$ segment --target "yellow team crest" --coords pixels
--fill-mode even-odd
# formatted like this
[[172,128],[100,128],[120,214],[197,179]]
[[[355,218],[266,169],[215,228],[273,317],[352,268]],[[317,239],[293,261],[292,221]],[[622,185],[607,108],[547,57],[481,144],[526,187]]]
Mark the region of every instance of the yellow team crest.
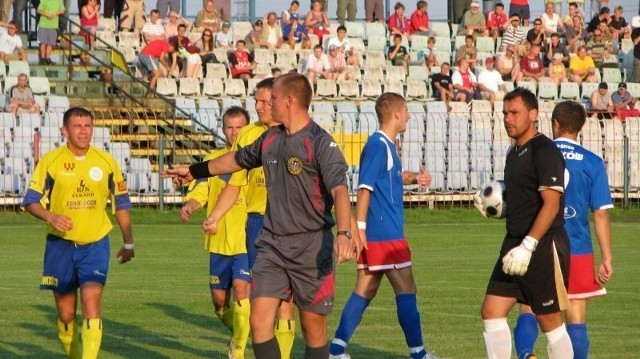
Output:
[[294,175],[298,175],[302,172],[303,168],[303,163],[302,161],[299,157],[295,156],[291,156],[287,161],[287,169],[290,174]]

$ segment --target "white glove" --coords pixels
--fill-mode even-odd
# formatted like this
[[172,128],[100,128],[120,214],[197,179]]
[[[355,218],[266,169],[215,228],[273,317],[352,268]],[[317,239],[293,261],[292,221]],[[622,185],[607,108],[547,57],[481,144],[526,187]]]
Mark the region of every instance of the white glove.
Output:
[[536,239],[530,236],[526,236],[520,245],[510,250],[502,259],[503,265],[503,270],[506,274],[513,275],[523,276],[526,272],[531,259],[532,254],[536,249],[538,242]]
[[484,209],[482,201],[481,194],[484,190],[486,187],[486,185],[482,185],[476,192],[473,197],[473,202],[475,207],[481,215],[488,219],[487,214]]

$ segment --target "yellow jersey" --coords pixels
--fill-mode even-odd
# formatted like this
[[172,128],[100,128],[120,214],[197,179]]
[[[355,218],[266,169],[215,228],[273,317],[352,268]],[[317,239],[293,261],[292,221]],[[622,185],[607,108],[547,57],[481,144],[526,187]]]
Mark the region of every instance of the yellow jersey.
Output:
[[[246,188],[241,186],[239,195],[235,203],[231,208],[218,222],[217,233],[213,235],[205,235],[204,242],[205,249],[212,253],[231,256],[232,255],[246,253],[246,233],[245,228],[247,219],[246,200]],[[213,210],[220,194],[226,185],[230,175],[225,175],[192,181],[190,192],[186,195],[185,200],[195,200],[202,206],[207,205],[207,215]],[[227,147],[214,150],[204,158],[204,161],[214,159],[230,151]]]
[[59,232],[47,223],[47,233],[80,244],[85,244],[95,242],[107,235],[113,226],[106,212],[106,208],[109,199],[116,210],[131,208],[131,204],[127,191],[126,184],[121,171],[115,159],[109,153],[91,146],[85,156],[77,157],[66,146],[62,146],[49,152],[43,156],[36,167],[31,180],[29,188],[23,202],[23,206],[39,202],[53,214],[66,216],[72,219],[73,228],[66,232]]
[[[230,185],[241,187],[246,187],[247,213],[258,213],[264,216],[267,202],[267,191],[265,177],[263,167],[258,167],[248,171],[244,169],[234,173],[229,181]],[[268,130],[267,126],[258,121],[248,125],[243,128],[238,135],[231,150],[235,151],[240,148],[243,148],[252,143],[264,134]]]

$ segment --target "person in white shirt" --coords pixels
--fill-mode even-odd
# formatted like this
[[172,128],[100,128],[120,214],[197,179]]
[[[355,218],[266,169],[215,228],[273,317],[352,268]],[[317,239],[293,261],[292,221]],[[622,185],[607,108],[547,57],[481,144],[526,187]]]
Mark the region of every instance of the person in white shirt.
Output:
[[145,43],[149,43],[155,40],[165,40],[167,39],[164,27],[160,18],[160,14],[158,10],[155,9],[150,11],[150,18],[149,22],[145,23],[141,31]]
[[493,57],[488,57],[485,61],[486,69],[481,71],[478,77],[478,84],[482,98],[493,102],[496,100],[502,100],[507,92],[507,90],[501,75],[497,70],[495,70]]
[[359,67],[359,58],[355,53],[351,43],[346,36],[347,30],[345,26],[341,25],[336,30],[336,37],[331,38],[327,45],[327,49],[335,45],[346,59],[347,65],[353,65]]
[[451,79],[455,92],[455,101],[464,102],[470,103],[476,97],[478,89],[478,82],[476,76],[470,69],[469,61],[465,58],[460,58],[458,61],[458,69],[453,74]]
[[27,60],[27,56],[17,29],[16,23],[14,21],[7,23],[0,22],[0,61],[4,61],[5,65],[10,60],[16,60],[25,61]]
[[558,14],[554,12],[555,8],[554,3],[548,2],[545,6],[545,11],[540,18],[545,32],[547,36],[549,36],[554,33],[564,33],[565,29],[565,25]]
[[328,57],[323,51],[322,46],[318,44],[314,48],[313,53],[309,55],[307,62],[307,73],[306,75],[310,82],[314,84],[316,77],[328,78],[331,67]]
[[262,39],[266,41],[268,48],[273,49],[277,49],[281,47],[283,43],[283,39],[282,28],[277,22],[277,16],[275,12],[269,12],[267,16],[266,23],[262,30]]

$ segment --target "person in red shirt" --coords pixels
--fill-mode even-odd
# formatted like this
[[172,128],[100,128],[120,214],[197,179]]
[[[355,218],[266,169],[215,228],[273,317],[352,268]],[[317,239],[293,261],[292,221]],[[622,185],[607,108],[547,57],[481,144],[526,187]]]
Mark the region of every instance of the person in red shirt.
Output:
[[[154,40],[148,44],[141,50],[135,63],[136,67],[139,69],[143,76],[148,77],[150,82],[149,85],[152,89],[156,87],[157,79],[163,76],[163,72],[160,66],[161,65],[168,70],[170,69],[170,65],[167,60],[167,56],[170,52],[171,49],[169,43],[165,40]],[[153,92],[148,94],[149,97],[153,96]]]
[[411,23],[409,19],[404,15],[405,7],[402,3],[398,2],[394,8],[395,12],[389,18],[388,22],[388,26],[389,30],[392,35],[399,34],[405,36],[410,35],[411,31]]
[[489,12],[486,17],[486,26],[489,31],[489,35],[495,39],[500,36],[502,36],[503,29],[503,25],[508,21],[507,16],[504,10],[504,4],[499,2],[495,4],[494,10]]
[[233,78],[239,78],[247,82],[251,77],[253,66],[253,56],[245,48],[245,42],[242,40],[238,40],[236,43],[236,49],[233,53],[229,54],[228,59],[230,67],[230,71]]
[[528,80],[537,83],[544,80],[545,69],[542,61],[540,57],[540,46],[536,45],[532,45],[530,50],[528,54],[523,57],[520,62],[520,65],[523,76],[523,80]]
[[429,26],[429,17],[427,13],[427,7],[428,5],[426,1],[421,0],[416,3],[417,9],[411,16],[411,33],[414,34],[426,36],[430,36],[434,35]]

